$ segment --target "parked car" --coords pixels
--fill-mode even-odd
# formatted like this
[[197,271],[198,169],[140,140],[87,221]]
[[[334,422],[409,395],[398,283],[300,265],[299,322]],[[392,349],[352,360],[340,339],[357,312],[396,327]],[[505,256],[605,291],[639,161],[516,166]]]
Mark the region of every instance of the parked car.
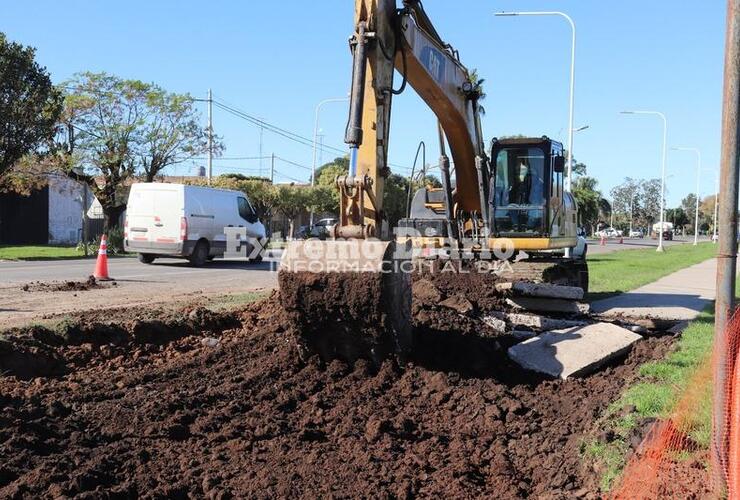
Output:
[[629,232],[629,238],[643,238],[644,236],[642,230],[638,229],[634,229]]
[[329,232],[332,226],[337,224],[337,218],[325,218],[320,220],[314,224],[310,231],[310,237],[325,239],[329,236]]
[[597,232],[596,236],[600,238],[602,237],[607,238],[614,238],[621,237],[623,233],[621,230],[617,230],[611,227],[609,227]]
[[155,183],[134,183],[131,188],[128,200],[124,231],[124,247],[126,251],[138,253],[140,262],[149,264],[159,257],[175,257],[186,258],[195,266],[202,266],[207,261],[224,254],[226,250],[226,227],[245,228],[241,239],[246,248],[246,255],[250,254],[255,246],[249,240],[266,238],[266,232],[247,196],[243,192],[179,184]]

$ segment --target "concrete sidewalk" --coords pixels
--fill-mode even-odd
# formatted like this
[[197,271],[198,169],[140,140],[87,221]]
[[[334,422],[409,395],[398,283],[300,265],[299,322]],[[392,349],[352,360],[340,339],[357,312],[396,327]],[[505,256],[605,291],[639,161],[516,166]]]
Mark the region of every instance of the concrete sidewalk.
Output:
[[647,285],[617,296],[593,302],[591,306],[591,312],[609,316],[618,316],[672,320],[691,320],[697,317],[715,298],[716,274],[716,259],[712,259],[673,273]]

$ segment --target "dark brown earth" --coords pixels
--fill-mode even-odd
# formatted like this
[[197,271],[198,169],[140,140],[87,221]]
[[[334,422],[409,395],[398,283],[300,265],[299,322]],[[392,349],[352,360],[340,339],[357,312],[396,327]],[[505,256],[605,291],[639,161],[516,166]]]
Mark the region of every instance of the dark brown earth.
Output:
[[[475,310],[462,315],[453,308],[417,301],[413,304],[415,355],[401,368],[389,360],[378,366],[362,359],[353,364],[301,357],[276,294],[235,314],[196,309],[164,319],[126,315],[105,318],[97,313],[53,330],[39,328],[11,332],[10,340],[0,346],[0,368],[9,374],[0,380],[0,497],[23,498],[72,496],[133,498],[138,496],[187,498],[361,496],[390,498],[431,497],[561,498],[598,497],[597,478],[580,456],[581,445],[608,404],[617,398],[643,362],[663,356],[672,343],[671,336],[651,337],[637,344],[628,357],[587,378],[564,381],[546,380],[515,367],[504,354],[513,339],[496,335],[477,318],[477,313],[497,303],[493,295],[473,300],[474,282],[452,276],[436,283],[441,296],[467,296]],[[13,366],[13,356],[25,356],[25,362]]]
[[[22,285],[21,289],[24,291],[47,291],[51,292],[64,291],[85,291],[95,289],[103,288],[107,285],[102,284],[101,282],[97,281],[95,277],[91,275],[84,281],[45,282],[38,281]],[[112,282],[110,286],[116,286],[116,282]]]

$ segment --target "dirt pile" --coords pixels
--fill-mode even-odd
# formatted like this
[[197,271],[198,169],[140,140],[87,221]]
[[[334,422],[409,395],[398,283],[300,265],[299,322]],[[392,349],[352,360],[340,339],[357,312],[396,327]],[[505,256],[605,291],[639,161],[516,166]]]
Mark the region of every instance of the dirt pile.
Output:
[[[638,343],[627,358],[586,379],[548,381],[513,366],[502,347],[515,340],[485,327],[478,317],[438,304],[413,303],[416,350],[411,363],[400,368],[388,361],[377,367],[366,361],[322,363],[317,356],[302,360],[275,295],[231,317],[217,317],[204,325],[193,321],[206,312],[187,312],[187,319],[172,328],[126,323],[102,334],[100,328],[50,337],[18,332],[12,345],[21,345],[20,336],[55,355],[64,366],[64,374],[30,379],[0,378],[0,497],[72,496],[86,493],[93,496],[242,497],[306,496],[455,497],[465,496],[574,498],[597,496],[595,474],[584,465],[579,448],[607,405],[617,397],[643,362],[664,355],[672,340],[670,336],[652,337]],[[451,278],[434,283],[443,298],[465,294],[477,312],[497,302],[492,296],[473,301],[465,288],[479,285]],[[84,361],[76,362],[78,349],[86,352]]]
[[[38,281],[22,285],[21,289],[26,292],[35,291],[57,292],[62,291],[88,291],[88,290],[104,288],[109,286],[97,281],[95,277],[91,275],[84,281],[45,282]],[[110,286],[118,286],[115,281],[111,282]]]

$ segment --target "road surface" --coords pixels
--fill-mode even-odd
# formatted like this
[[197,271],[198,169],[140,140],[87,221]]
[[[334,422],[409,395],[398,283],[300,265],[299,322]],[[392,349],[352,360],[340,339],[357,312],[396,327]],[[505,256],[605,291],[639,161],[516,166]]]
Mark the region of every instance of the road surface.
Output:
[[[149,266],[131,257],[109,258],[109,275],[116,280],[114,284],[104,284],[105,288],[76,291],[50,291],[34,285],[35,282],[49,282],[83,281],[93,272],[96,262],[92,259],[83,259],[48,261],[0,261],[0,328],[13,326],[46,317],[62,315],[81,310],[113,308],[177,301],[196,301],[204,297],[272,289],[277,285],[276,256],[259,263],[249,263],[242,259],[228,260],[218,259],[201,268],[190,267],[187,261],[175,259],[159,259]],[[24,285],[29,285],[26,291]]]
[[[619,244],[619,238],[615,239],[607,239],[604,246],[600,245],[600,239],[588,239],[588,254],[595,254],[608,253],[616,251],[634,249],[657,248],[658,241],[649,238],[635,239],[624,238],[623,243]],[[677,238],[671,241],[664,241],[664,247],[668,248],[675,245],[693,243],[693,237],[684,237],[682,238]],[[709,238],[700,238],[700,242],[709,241]]]
[[[201,268],[190,267],[187,261],[175,259],[159,259],[149,266],[132,257],[115,257],[109,259],[109,271],[116,284],[107,284],[101,289],[70,291],[49,291],[33,285],[36,281],[46,283],[72,281],[83,281],[94,271],[95,259],[81,259],[46,261],[0,261],[0,328],[18,325],[44,318],[59,316],[82,310],[113,308],[179,301],[196,301],[209,297],[272,289],[277,286],[277,265],[281,252],[275,249],[274,254],[261,263],[249,263],[242,259],[218,259]],[[634,240],[625,239],[621,245],[614,239],[600,247],[598,240],[589,240],[589,255],[638,248],[655,248],[657,241],[648,239]],[[666,246],[686,243],[683,241],[664,242]],[[31,285],[25,291],[24,285]]]

